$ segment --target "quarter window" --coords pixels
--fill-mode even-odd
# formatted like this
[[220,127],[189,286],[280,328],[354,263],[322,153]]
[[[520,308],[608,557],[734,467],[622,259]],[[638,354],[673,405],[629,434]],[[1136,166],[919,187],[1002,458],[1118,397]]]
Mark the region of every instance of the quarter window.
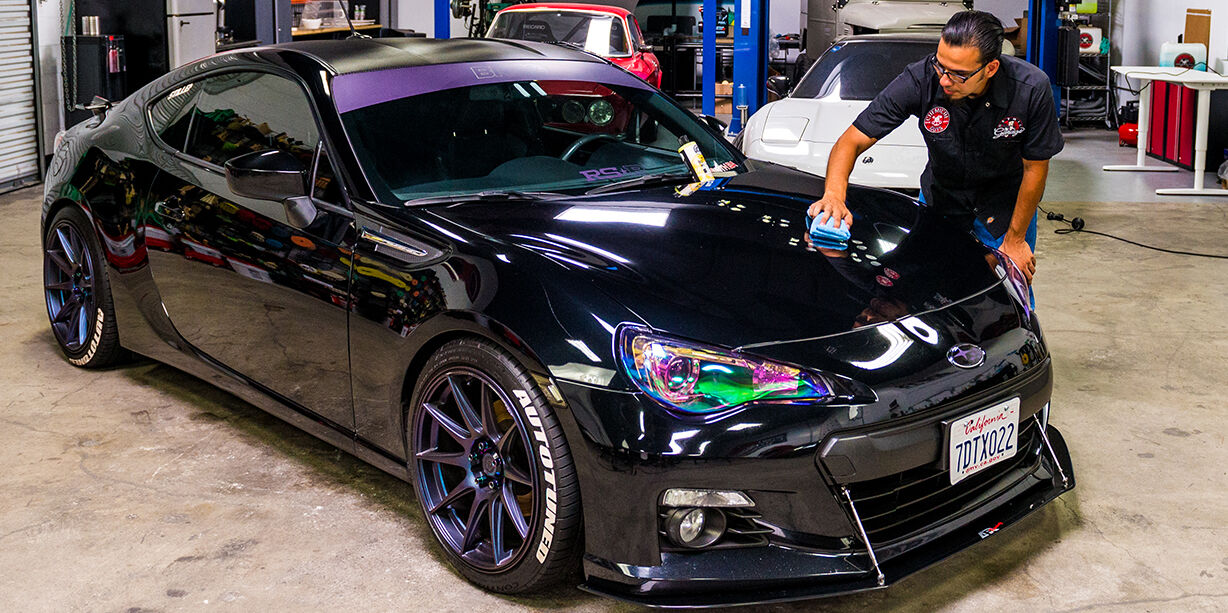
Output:
[[310,106],[301,87],[287,79],[273,74],[254,72],[234,72],[211,77],[198,82],[199,93],[189,132],[189,137],[185,151],[189,155],[220,166],[235,156],[262,150],[279,149],[293,154],[301,160],[305,168],[310,168],[319,135]]
[[166,145],[183,152],[192,119],[193,104],[199,91],[196,83],[189,83],[168,93],[152,105],[150,111],[151,122],[153,129]]

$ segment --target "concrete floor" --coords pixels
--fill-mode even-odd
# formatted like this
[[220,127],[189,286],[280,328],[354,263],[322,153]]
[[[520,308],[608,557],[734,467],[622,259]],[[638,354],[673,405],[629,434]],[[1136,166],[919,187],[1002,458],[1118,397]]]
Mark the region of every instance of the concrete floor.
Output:
[[[535,598],[503,598],[472,588],[442,562],[408,486],[376,471],[228,395],[165,366],[143,361],[99,373],[74,369],[58,354],[42,307],[37,225],[41,190],[33,187],[0,198],[0,321],[0,611],[392,610],[631,610],[566,587]],[[1093,235],[1054,236],[1055,223],[1042,220],[1036,290],[1056,373],[1052,420],[1070,442],[1079,487],[1010,530],[882,592],[766,608],[778,611],[1228,611],[1228,395],[1222,386],[1228,379],[1228,265],[1221,261],[1161,254]],[[1071,134],[1071,146],[1055,161],[1047,206],[1086,219],[1089,228],[1175,248],[1227,253],[1228,200],[1158,199],[1142,178],[1099,173],[1099,164],[1132,156],[1104,132]],[[1082,202],[1103,193],[1118,194],[1119,202]],[[1187,182],[1188,171],[1161,180]]]

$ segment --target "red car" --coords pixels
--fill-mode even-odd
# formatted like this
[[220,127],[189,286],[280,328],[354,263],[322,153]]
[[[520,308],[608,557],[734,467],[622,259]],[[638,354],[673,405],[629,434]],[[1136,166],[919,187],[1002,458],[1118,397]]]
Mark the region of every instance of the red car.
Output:
[[634,15],[625,9],[609,6],[578,4],[535,3],[515,5],[501,10],[494,18],[486,37],[525,40],[539,42],[562,42],[571,43],[607,58],[612,62],[659,88],[662,74],[659,60],[645,43]]

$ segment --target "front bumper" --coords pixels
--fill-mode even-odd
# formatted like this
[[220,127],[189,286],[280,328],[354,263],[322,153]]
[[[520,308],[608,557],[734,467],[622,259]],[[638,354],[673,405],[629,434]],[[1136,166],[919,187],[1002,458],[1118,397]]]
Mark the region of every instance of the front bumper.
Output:
[[861,542],[852,551],[834,552],[773,545],[752,549],[735,549],[683,554],[663,553],[660,566],[639,566],[613,563],[590,556],[585,557],[586,583],[581,586],[585,591],[641,605],[657,607],[711,607],[791,601],[881,589],[969,547],[1014,524],[1075,486],[1073,469],[1065,440],[1053,426],[1046,429],[1048,443],[1040,448],[1039,466],[963,515],[900,542],[876,549],[878,570]]

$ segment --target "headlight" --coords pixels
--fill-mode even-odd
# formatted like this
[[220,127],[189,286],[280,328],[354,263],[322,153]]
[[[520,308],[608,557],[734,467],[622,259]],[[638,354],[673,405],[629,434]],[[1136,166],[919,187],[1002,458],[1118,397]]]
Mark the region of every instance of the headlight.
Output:
[[582,103],[576,100],[568,100],[562,104],[561,112],[564,122],[571,124],[576,124],[584,121],[586,114],[586,110]]
[[603,99],[594,101],[590,106],[588,113],[588,118],[591,123],[600,126],[604,126],[610,122],[614,116],[614,109],[612,104],[606,100]]
[[642,328],[628,326],[619,330],[618,351],[625,371],[640,389],[667,407],[689,414],[705,415],[722,411],[752,402],[808,401],[830,399],[837,396],[828,377],[791,366],[653,333]]

